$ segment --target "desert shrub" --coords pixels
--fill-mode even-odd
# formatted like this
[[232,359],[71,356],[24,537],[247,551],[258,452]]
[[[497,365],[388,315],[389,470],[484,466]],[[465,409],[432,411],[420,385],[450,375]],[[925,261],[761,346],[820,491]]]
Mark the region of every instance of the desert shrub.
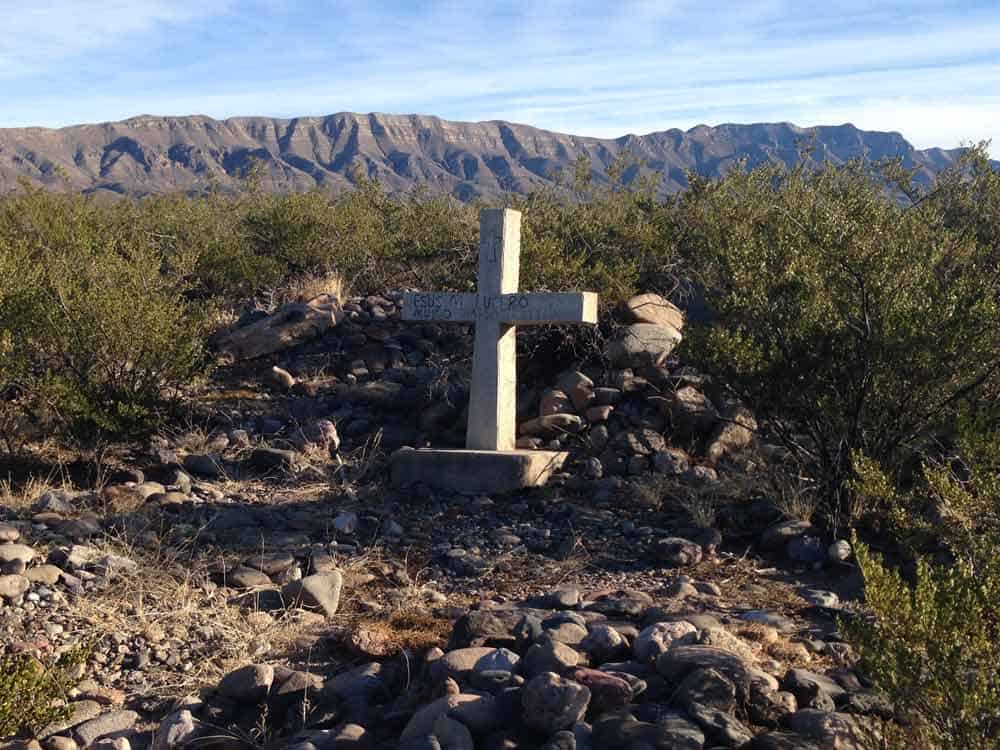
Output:
[[5,293],[0,312],[0,340],[6,341],[4,357],[13,367],[4,370],[5,387],[22,391],[34,416],[45,413],[72,438],[89,443],[98,438],[130,436],[152,427],[173,394],[199,370],[204,332],[203,315],[185,299],[189,269],[183,254],[164,254],[150,235],[137,225],[132,204],[98,207],[84,197],[29,192],[0,204],[0,268],[15,267],[13,293]]
[[[855,539],[858,562],[864,577],[868,618],[843,622],[845,635],[855,644],[861,657],[860,667],[891,698],[928,747],[1000,747],[1000,683],[996,669],[1000,659],[1000,475],[1000,428],[989,411],[963,417],[954,451],[947,461],[930,460],[912,487],[901,491],[873,461],[859,456],[854,460],[860,477],[854,482],[858,493],[887,509],[903,560],[915,561],[912,583]],[[929,555],[936,547],[938,562],[933,565]]]
[[73,672],[85,661],[87,652],[84,647],[69,651],[52,664],[46,666],[30,655],[0,655],[0,739],[7,738],[25,730],[37,731],[51,723],[68,717],[69,690],[75,685]]
[[705,287],[717,321],[689,336],[687,355],[718,376],[762,416],[770,428],[821,482],[822,495],[833,500],[831,508],[842,516],[847,507],[852,453],[859,450],[886,466],[903,467],[914,451],[945,430],[962,405],[996,388],[1000,366],[1000,271],[994,218],[983,213],[1000,199],[1000,178],[987,167],[982,151],[975,151],[968,161],[943,175],[935,188],[902,206],[886,188],[886,182],[860,163],[811,171],[804,166],[789,171],[765,166],[749,172],[734,170],[718,182],[691,177],[692,188],[673,202],[672,222],[680,250]]
[[522,282],[527,288],[560,289],[584,289],[598,292],[605,303],[614,303],[642,290],[669,293],[676,289],[679,273],[678,262],[664,205],[655,198],[656,178],[635,180],[626,186],[624,176],[635,164],[626,153],[611,166],[609,183],[596,185],[588,179],[587,164],[579,163],[571,192],[549,190],[511,199],[511,206],[524,212],[522,267]]
[[190,293],[200,297],[224,300],[246,297],[267,284],[272,284],[285,274],[276,265],[261,261],[251,250],[240,221],[244,208],[236,197],[212,192],[196,198],[180,194],[147,197],[140,203],[132,205],[134,220],[158,252],[167,257],[181,257],[180,266],[189,271]]

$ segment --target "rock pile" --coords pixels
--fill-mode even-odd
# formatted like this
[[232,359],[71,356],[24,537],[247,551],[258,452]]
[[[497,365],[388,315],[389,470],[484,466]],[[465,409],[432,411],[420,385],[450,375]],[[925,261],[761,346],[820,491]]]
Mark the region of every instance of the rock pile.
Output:
[[[678,601],[654,602],[650,596],[635,590],[584,591],[566,585],[518,605],[490,602],[466,612],[455,622],[447,648],[358,665],[327,678],[263,664],[248,665],[226,676],[217,687],[187,701],[159,727],[155,748],[228,747],[223,740],[212,740],[213,727],[230,726],[235,734],[249,730],[266,714],[281,737],[280,746],[302,750],[397,747],[412,750],[625,748],[750,748],[758,750],[860,749],[877,731],[871,717],[890,717],[892,707],[864,688],[851,670],[837,667],[825,673],[786,665],[774,655],[825,664],[840,660],[845,650],[837,641],[793,644],[774,627],[678,607]],[[692,582],[692,588],[709,591],[712,587]]]
[[[684,315],[677,307],[654,293],[632,297],[621,307],[619,325],[603,349],[576,370],[565,371],[548,388],[536,388],[530,376],[523,377],[518,397],[519,447],[570,450],[574,458],[570,472],[578,478],[593,480],[657,473],[701,482],[715,479],[721,463],[734,458],[753,441],[758,424],[748,409],[730,399],[707,379],[671,358],[682,337]],[[468,407],[468,360],[473,345],[470,325],[401,323],[402,292],[347,300],[337,326],[325,329],[320,337],[276,356],[272,369],[264,374],[285,401],[286,415],[246,420],[244,415],[231,415],[240,422],[236,430],[250,438],[296,449],[311,446],[349,450],[377,438],[385,452],[402,447],[462,447]],[[237,475],[240,467],[208,455],[189,458],[186,467],[197,476]],[[256,455],[257,468],[294,464],[294,456]],[[313,374],[322,361],[323,376]],[[530,360],[520,364],[530,370]]]

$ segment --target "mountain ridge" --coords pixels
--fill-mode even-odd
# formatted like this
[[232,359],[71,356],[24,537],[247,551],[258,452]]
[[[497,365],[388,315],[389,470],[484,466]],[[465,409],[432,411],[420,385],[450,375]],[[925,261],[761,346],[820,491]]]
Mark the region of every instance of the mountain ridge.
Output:
[[793,164],[809,150],[812,161],[901,158],[905,166],[917,169],[917,181],[928,183],[935,173],[953,164],[965,149],[916,149],[899,132],[863,131],[850,124],[802,127],[789,123],[719,124],[602,138],[555,132],[503,120],[476,122],[450,121],[431,115],[340,112],[332,115],[290,118],[236,117],[219,120],[203,115],[175,116],[138,115],[121,121],[75,125],[55,129],[35,127],[0,130],[0,195],[12,191],[22,177],[45,188],[136,196],[177,191],[198,192],[213,186],[234,190],[252,165],[258,164],[261,188],[282,193],[319,188],[335,192],[351,189],[358,170],[397,193],[422,187],[466,200],[509,192],[523,193],[563,184],[581,158],[589,162],[592,180],[607,182],[609,166],[624,152],[643,163],[627,170],[626,179],[652,172],[663,174],[658,190],[665,195],[685,188],[688,169],[708,177],[719,176],[744,158],[751,167],[765,162]]

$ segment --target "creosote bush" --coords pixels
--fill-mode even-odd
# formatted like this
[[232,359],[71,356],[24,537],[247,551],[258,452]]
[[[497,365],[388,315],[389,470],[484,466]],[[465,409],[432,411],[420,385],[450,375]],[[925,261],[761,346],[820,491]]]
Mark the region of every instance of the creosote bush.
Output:
[[154,425],[172,396],[201,366],[205,330],[203,308],[188,302],[190,259],[184,252],[163,253],[149,234],[139,230],[135,206],[124,203],[97,210],[83,197],[29,192],[0,203],[0,274],[5,282],[0,298],[0,337],[5,405],[27,409],[35,420],[45,414],[59,430],[86,445],[110,437],[131,437]]
[[673,205],[674,236],[689,267],[704,286],[716,319],[712,325],[689,332],[686,355],[714,374],[744,400],[820,482],[834,523],[851,523],[848,482],[853,474],[851,457],[856,450],[900,472],[913,455],[950,428],[957,412],[972,400],[997,389],[1000,378],[1000,248],[996,227],[1000,221],[1000,176],[991,169],[982,150],[975,150],[957,167],[943,174],[929,192],[917,195],[897,166],[886,173],[895,189],[912,195],[912,201],[900,204],[868,167],[859,163],[841,167],[735,170],[716,182],[692,177],[691,187]]
[[[860,474],[854,485],[857,493],[882,506],[904,554],[916,563],[912,583],[855,539],[858,562],[864,577],[868,617],[843,623],[845,633],[861,653],[861,668],[892,700],[926,748],[973,747],[1000,748],[1000,681],[996,670],[1000,659],[1000,527],[1000,429],[988,413],[962,421],[956,455],[946,463],[929,464],[911,490],[900,491],[872,460],[859,456],[854,460]],[[933,564],[927,553],[942,543],[950,562]]]
[[11,737],[22,731],[37,731],[49,724],[69,717],[69,691],[75,684],[73,672],[86,661],[87,651],[84,647],[66,653],[54,663],[47,666],[27,654],[11,655],[0,655],[0,739]]

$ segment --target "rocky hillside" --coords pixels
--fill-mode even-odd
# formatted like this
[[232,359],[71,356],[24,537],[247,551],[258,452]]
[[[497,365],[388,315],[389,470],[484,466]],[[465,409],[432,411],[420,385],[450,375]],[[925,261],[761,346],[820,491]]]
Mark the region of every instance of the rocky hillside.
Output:
[[924,180],[953,162],[961,150],[917,150],[898,133],[863,131],[849,125],[802,128],[788,123],[708,126],[607,139],[579,137],[501,121],[471,123],[447,121],[431,116],[339,113],[325,117],[307,117],[288,120],[254,117],[218,121],[207,117],[137,117],[121,122],[74,126],[56,130],[37,128],[0,130],[0,195],[13,189],[21,177],[54,189],[67,185],[75,191],[137,195],[175,191],[201,191],[213,185],[232,188],[254,163],[261,165],[264,189],[286,192],[320,187],[335,191],[349,188],[357,171],[377,178],[392,191],[406,191],[421,186],[466,200],[511,191],[521,193],[571,180],[578,159],[591,163],[594,180],[607,180],[607,168],[624,151],[641,158],[647,169],[664,174],[661,189],[665,194],[684,188],[688,169],[710,177],[720,175],[744,157],[752,165],[768,162],[794,163],[811,148],[811,158],[839,163],[860,157],[876,160],[898,156]]

